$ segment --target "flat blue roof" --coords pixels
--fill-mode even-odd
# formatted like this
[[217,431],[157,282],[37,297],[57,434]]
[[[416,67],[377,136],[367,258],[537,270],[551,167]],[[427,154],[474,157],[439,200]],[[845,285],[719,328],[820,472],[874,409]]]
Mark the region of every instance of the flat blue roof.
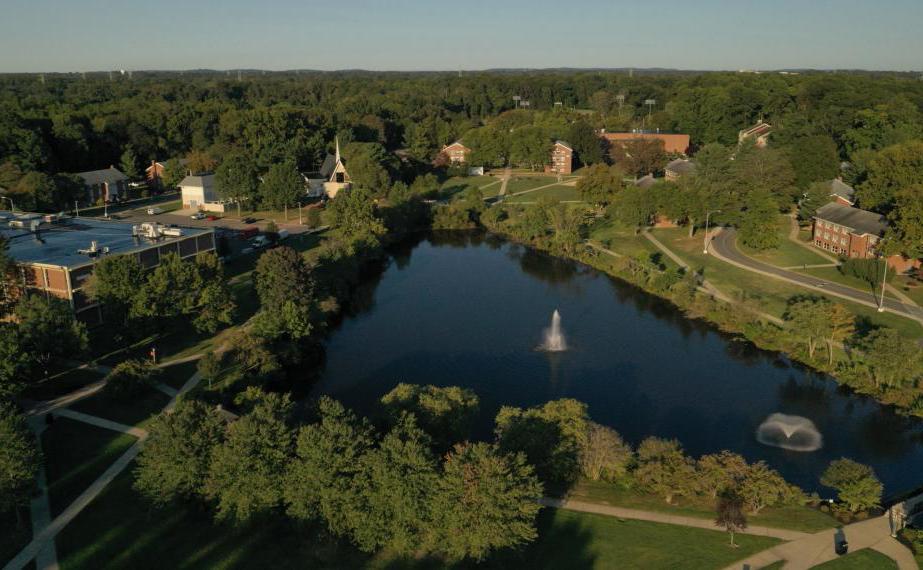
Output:
[[0,217],[0,234],[7,238],[9,256],[17,262],[49,265],[65,267],[77,267],[91,263],[98,259],[76,252],[80,249],[88,249],[95,240],[99,249],[108,248],[109,255],[137,252],[195,236],[211,233],[213,229],[182,227],[182,236],[174,237],[165,236],[155,241],[142,238],[137,238],[132,235],[132,226],[137,224],[91,218],[65,218],[57,223],[41,223],[36,235],[29,230],[29,221],[23,221],[26,227],[22,229],[12,228],[8,225],[10,217]]

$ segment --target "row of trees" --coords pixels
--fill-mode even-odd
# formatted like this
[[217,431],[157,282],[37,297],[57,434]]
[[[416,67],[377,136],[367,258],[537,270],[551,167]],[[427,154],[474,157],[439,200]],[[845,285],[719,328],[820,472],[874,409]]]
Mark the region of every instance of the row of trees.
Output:
[[[213,409],[195,401],[182,402],[172,414],[162,414],[151,426],[151,435],[138,460],[135,487],[157,505],[178,500],[206,501],[214,506],[216,518],[241,522],[275,513],[324,525],[333,535],[346,537],[364,551],[429,552],[451,559],[482,558],[496,550],[528,543],[536,537],[534,522],[539,506],[533,500],[542,494],[541,486],[523,455],[506,453],[493,443],[463,443],[455,445],[440,459],[436,452],[442,446],[421,426],[439,424],[450,431],[457,408],[470,405],[473,396],[409,395],[406,388],[385,398],[390,413],[409,405],[420,411],[423,421],[405,411],[390,416],[381,431],[327,396],[318,401],[310,422],[296,427],[291,421],[292,404],[287,397],[249,389],[237,401],[244,413],[231,423]],[[442,399],[453,403],[445,414],[429,406],[427,398]]]

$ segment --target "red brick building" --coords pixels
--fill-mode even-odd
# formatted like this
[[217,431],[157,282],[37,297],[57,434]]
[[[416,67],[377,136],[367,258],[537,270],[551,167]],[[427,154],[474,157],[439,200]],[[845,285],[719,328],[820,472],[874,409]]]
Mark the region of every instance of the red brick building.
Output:
[[636,140],[659,140],[663,142],[665,151],[669,154],[682,155],[686,155],[690,147],[690,136],[686,134],[678,134],[640,131],[632,132],[608,133],[603,130],[599,135],[606,140],[609,145],[625,145],[625,143]]
[[878,256],[877,247],[880,240],[888,226],[886,219],[879,214],[848,206],[838,202],[832,202],[818,209],[814,217],[813,238],[814,245],[837,255],[853,258],[871,258]]
[[556,141],[551,151],[550,164],[546,166],[545,171],[550,173],[565,174],[571,174],[573,170],[573,157],[574,153],[573,149],[568,143],[561,141]]
[[447,156],[449,163],[455,165],[468,163],[471,151],[471,149],[462,144],[459,140],[453,143],[444,147],[441,152]]

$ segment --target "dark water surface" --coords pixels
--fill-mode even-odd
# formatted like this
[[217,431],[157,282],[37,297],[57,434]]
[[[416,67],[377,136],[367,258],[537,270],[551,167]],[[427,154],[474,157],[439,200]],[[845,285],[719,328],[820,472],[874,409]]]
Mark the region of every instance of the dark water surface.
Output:
[[[397,251],[379,281],[370,282],[366,305],[334,331],[328,343],[326,369],[313,394],[329,394],[364,414],[372,411],[377,400],[400,382],[471,387],[481,399],[481,415],[476,436],[490,438],[494,416],[501,405],[531,406],[567,396],[587,403],[593,420],[616,428],[633,446],[648,435],[677,438],[693,456],[729,448],[751,460],[764,459],[792,482],[830,497],[816,480],[830,460],[845,456],[873,466],[890,495],[923,485],[923,425],[900,417],[869,399],[849,394],[830,379],[789,365],[784,358],[721,335],[709,326],[686,319],[668,304],[587,267],[553,258],[494,238],[468,234],[433,235]],[[754,438],[757,426],[774,411],[803,416],[812,420],[824,437],[824,448],[808,454],[764,446]],[[569,351],[553,355],[535,350],[555,308],[560,311]]]

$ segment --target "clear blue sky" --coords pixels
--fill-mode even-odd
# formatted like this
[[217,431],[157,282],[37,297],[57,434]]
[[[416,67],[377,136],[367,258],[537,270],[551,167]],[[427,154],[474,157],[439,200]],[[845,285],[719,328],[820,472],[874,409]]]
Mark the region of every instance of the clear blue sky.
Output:
[[91,0],[1,0],[0,9],[0,72],[215,68],[428,70],[482,69],[496,67],[664,67],[690,69],[761,69],[789,67],[923,70],[923,0],[466,0],[446,1],[400,0]]

